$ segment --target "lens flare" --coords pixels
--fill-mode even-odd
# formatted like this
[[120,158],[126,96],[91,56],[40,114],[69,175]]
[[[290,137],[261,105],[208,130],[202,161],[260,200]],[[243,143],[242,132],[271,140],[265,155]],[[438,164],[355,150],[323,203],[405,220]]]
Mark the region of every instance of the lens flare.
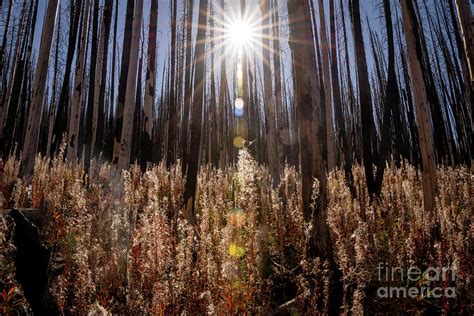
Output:
[[231,243],[229,246],[229,254],[230,256],[240,258],[244,256],[245,254],[245,249],[242,247],[234,243]]
[[244,147],[244,139],[242,137],[238,136],[236,138],[235,136],[233,143],[236,148],[240,149]]
[[235,101],[235,108],[238,110],[242,110],[244,107],[244,100],[241,98],[237,98]]
[[236,108],[234,112],[237,117],[239,117],[243,116],[244,112],[244,111],[245,110],[241,109]]

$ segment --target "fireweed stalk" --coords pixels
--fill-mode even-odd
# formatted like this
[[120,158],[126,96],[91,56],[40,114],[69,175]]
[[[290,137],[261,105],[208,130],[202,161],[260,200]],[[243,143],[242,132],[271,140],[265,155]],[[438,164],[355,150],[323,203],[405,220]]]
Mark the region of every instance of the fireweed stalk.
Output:
[[[189,226],[182,216],[184,180],[179,163],[168,168],[163,164],[151,166],[143,173],[136,164],[119,175],[110,164],[94,160],[87,176],[82,165],[64,162],[64,146],[59,155],[51,159],[36,157],[34,177],[27,179],[19,178],[19,163],[14,154],[2,164],[0,185],[4,199],[4,208],[19,207],[32,207],[41,209],[49,220],[43,233],[45,243],[53,249],[51,269],[50,294],[58,309],[65,313],[86,314],[90,312],[105,312],[125,314],[207,314],[240,313],[263,314],[285,304],[284,310],[325,314],[331,297],[328,264],[317,258],[308,258],[305,250],[306,238],[301,196],[301,177],[294,167],[285,166],[278,188],[273,189],[269,171],[256,162],[245,149],[240,152],[237,165],[224,171],[205,166],[200,169],[195,207],[197,222],[195,229]],[[394,304],[402,310],[423,310],[427,306],[446,311],[467,311],[473,299],[471,290],[473,230],[472,226],[471,177],[466,168],[438,168],[439,193],[433,215],[424,213],[420,175],[413,166],[404,163],[399,167],[390,164],[386,170],[380,197],[369,199],[362,166],[353,166],[355,197],[351,195],[342,171],[337,170],[328,175],[328,221],[336,261],[342,273],[344,296],[342,312],[360,314],[369,311],[379,311]],[[377,277],[379,261],[393,267],[456,267],[456,281],[429,283],[434,287],[455,286],[457,297],[387,300],[377,298],[375,289],[384,285]],[[3,211],[0,218],[1,277],[21,289],[15,282],[14,274],[11,218]]]

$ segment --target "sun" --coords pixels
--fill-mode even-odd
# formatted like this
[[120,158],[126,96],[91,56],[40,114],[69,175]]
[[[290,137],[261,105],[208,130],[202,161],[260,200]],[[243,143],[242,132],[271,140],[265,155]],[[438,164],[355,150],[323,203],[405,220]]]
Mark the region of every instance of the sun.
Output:
[[253,45],[257,42],[258,36],[257,30],[253,24],[243,18],[237,18],[232,20],[227,23],[226,22],[224,35],[229,46],[239,51],[249,51]]
[[[272,15],[272,11],[263,15],[258,8],[247,7],[245,11],[241,11],[240,6],[234,4],[240,1],[232,1],[232,4],[225,6],[213,5],[213,13],[209,17],[212,21],[213,36],[207,38],[207,41],[213,41],[218,44],[213,46],[213,51],[219,51],[220,58],[228,58],[237,64],[237,79],[241,80],[243,69],[239,62],[244,62],[248,59],[261,59],[265,63],[270,63],[262,53],[269,51],[271,55],[275,53],[266,40],[272,40],[273,36],[266,31],[273,28],[273,24],[269,23],[268,19]],[[207,27],[207,24],[199,27]]]
[[250,25],[244,21],[237,21],[229,25],[229,28],[228,32],[229,38],[233,45],[238,46],[236,47],[242,48],[250,44],[250,43],[252,39],[252,35],[250,27]]

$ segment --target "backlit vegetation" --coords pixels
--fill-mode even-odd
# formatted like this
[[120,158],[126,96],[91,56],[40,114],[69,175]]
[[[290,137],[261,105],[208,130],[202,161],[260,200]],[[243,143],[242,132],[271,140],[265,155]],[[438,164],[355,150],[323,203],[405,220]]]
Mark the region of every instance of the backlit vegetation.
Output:
[[[17,160],[10,158],[2,165],[1,186],[4,197],[4,208],[19,207],[40,208],[50,220],[43,237],[53,252],[50,287],[54,303],[62,312],[84,314],[90,311],[135,314],[210,314],[239,313],[262,314],[269,311],[327,312],[330,296],[331,273],[326,262],[308,256],[306,252],[306,225],[303,220],[300,174],[292,167],[286,167],[278,188],[272,189],[272,179],[267,169],[256,162],[246,150],[240,150],[238,164],[225,172],[204,166],[199,173],[196,207],[197,221],[194,227],[184,220],[182,195],[184,182],[179,163],[167,169],[163,164],[150,167],[143,173],[136,164],[119,176],[110,164],[92,163],[90,175],[84,173],[82,166],[64,163],[62,154],[53,160],[36,158],[34,177],[26,180],[19,177]],[[470,195],[472,191],[471,176],[465,168],[438,168],[440,190],[433,214],[424,214],[420,174],[411,165],[387,166],[380,200],[369,201],[363,168],[358,166],[353,167],[355,194],[353,199],[341,171],[332,172],[328,178],[328,221],[336,261],[342,273],[344,311],[359,314],[365,311],[379,311],[394,303],[403,306],[403,310],[423,310],[468,311],[472,300],[472,257],[473,233]],[[457,278],[450,286],[456,287],[457,299],[379,300],[374,290],[383,283],[377,279],[377,266],[380,262],[402,267],[455,266]],[[15,280],[13,260],[15,253],[11,238],[12,221],[3,211],[0,218],[1,276],[7,289],[19,287]],[[18,297],[19,306],[27,304]],[[0,308],[8,308],[4,300]]]

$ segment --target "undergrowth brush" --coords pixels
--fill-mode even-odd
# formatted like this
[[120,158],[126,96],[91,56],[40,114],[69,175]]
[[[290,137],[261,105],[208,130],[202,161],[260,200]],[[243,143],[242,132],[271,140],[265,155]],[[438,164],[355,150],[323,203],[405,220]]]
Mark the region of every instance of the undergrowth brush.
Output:
[[[224,171],[205,166],[200,170],[195,205],[196,223],[194,227],[185,222],[182,195],[185,182],[179,163],[169,168],[162,164],[150,166],[143,172],[137,164],[120,174],[110,164],[94,161],[87,175],[80,164],[64,163],[63,151],[55,159],[37,157],[34,175],[27,179],[19,177],[19,161],[12,157],[2,163],[0,185],[3,196],[3,208],[40,208],[49,222],[41,236],[53,254],[50,275],[50,295],[53,303],[62,313],[83,314],[98,312],[133,314],[263,314],[272,311],[303,313],[327,313],[331,294],[328,262],[307,256],[301,194],[300,175],[294,167],[286,166],[277,189],[272,187],[272,179],[267,169],[256,162],[247,151],[241,150],[237,166]],[[473,245],[472,206],[472,177],[466,168],[438,168],[439,188],[435,212],[427,214],[424,210],[419,170],[406,163],[398,167],[390,165],[386,170],[380,198],[369,199],[362,166],[353,166],[355,196],[351,195],[342,171],[334,171],[328,177],[328,222],[336,263],[342,273],[343,298],[341,312],[359,314],[384,310],[424,311],[428,310],[465,312],[472,308]],[[22,287],[15,282],[14,249],[12,238],[12,221],[3,210],[0,217],[0,276],[4,290]],[[430,267],[446,267],[455,269],[455,280],[431,281],[430,276],[424,274],[415,282],[380,278],[381,262],[386,268],[399,267],[405,271],[415,266],[423,271]],[[379,293],[380,286],[407,286],[454,287],[457,297],[382,298]],[[4,299],[0,308],[8,308],[8,302]]]

